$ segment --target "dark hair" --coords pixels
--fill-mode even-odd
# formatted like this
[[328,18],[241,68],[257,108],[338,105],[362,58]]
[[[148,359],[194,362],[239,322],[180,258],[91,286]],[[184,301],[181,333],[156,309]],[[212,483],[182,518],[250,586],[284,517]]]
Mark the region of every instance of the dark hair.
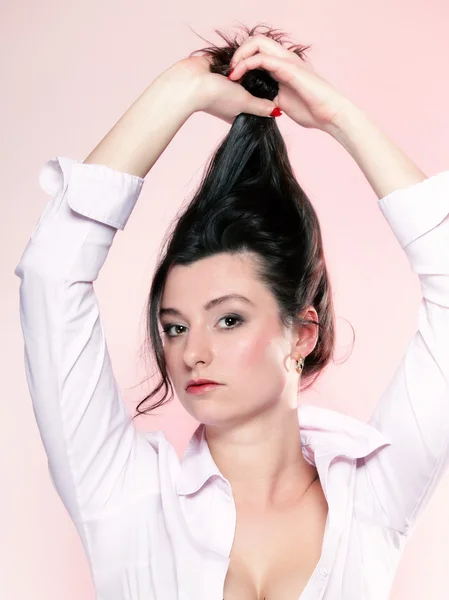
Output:
[[[280,320],[285,328],[297,323],[311,323],[319,327],[317,342],[314,349],[306,358],[301,378],[301,389],[309,388],[332,358],[335,339],[335,321],[331,287],[324,257],[320,224],[313,206],[295,178],[276,119],[241,113],[235,119],[229,132],[211,158],[198,189],[161,247],[146,309],[147,318],[146,331],[162,378],[154,390],[141,401],[136,408],[137,414],[146,414],[173,399],[173,388],[167,372],[163,345],[160,336],[158,314],[167,276],[173,265],[187,265],[219,253],[241,254],[249,252],[254,258],[257,276],[270,290],[278,302]],[[272,100],[278,95],[278,83],[263,68],[247,71],[239,83],[254,96]],[[228,76],[230,59],[241,43],[215,30],[227,43],[224,47],[215,46],[195,51],[209,54],[211,72]],[[298,313],[311,304],[317,311],[319,322],[299,318]],[[138,410],[142,403],[156,395],[162,388],[164,393],[162,398],[144,411]],[[265,34],[281,44],[283,35],[270,27]],[[289,48],[303,60],[306,47],[298,45]],[[259,25],[250,30],[243,26],[248,36],[258,34]],[[167,399],[169,388],[172,396]]]

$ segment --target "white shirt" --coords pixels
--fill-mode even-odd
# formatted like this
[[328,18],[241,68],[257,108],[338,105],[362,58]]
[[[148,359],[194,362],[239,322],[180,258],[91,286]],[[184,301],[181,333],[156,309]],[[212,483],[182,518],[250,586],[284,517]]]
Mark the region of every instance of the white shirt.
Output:
[[[138,433],[127,410],[113,373],[93,283],[104,263],[117,230],[123,230],[142,189],[144,178],[60,156],[46,162],[40,173],[40,186],[51,196],[14,272],[20,279],[20,313],[25,346],[25,370],[36,419],[48,460],[52,482],[78,531],[89,562],[98,600],[221,600],[236,524],[236,514],[230,482],[218,471],[205,440],[203,423],[196,429],[181,460],[162,431]],[[317,469],[329,508],[320,560],[299,600],[387,600],[400,556],[415,523],[445,473],[449,462],[449,170],[380,199],[377,203],[420,280],[422,296],[418,314],[418,328],[368,425],[336,411],[305,404],[297,406],[303,455]]]

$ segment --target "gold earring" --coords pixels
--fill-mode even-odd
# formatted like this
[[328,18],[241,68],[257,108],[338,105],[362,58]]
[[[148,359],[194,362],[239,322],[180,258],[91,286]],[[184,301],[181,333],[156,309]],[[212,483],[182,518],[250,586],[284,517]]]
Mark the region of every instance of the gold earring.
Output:
[[298,360],[296,360],[296,369],[297,373],[301,373],[303,369],[305,361],[303,357],[300,356]]

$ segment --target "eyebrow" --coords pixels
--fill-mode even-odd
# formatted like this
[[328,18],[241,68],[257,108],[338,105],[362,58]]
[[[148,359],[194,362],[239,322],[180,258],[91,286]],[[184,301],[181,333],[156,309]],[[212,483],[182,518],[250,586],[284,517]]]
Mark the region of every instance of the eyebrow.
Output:
[[[207,311],[211,309],[220,304],[230,300],[240,300],[249,304],[254,307],[255,306],[253,302],[244,296],[239,294],[233,293],[235,294],[228,294],[211,300],[206,303],[202,308]],[[170,307],[161,308],[159,312],[159,318],[165,315],[168,315],[182,317],[182,313],[178,309]]]

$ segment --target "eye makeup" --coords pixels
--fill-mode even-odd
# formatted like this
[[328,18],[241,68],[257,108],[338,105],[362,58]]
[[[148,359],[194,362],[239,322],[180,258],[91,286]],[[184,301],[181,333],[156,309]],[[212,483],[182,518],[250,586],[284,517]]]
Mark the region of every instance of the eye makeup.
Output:
[[[225,319],[231,319],[237,322],[234,326],[221,328],[221,329],[226,330],[232,330],[236,328],[245,322],[245,320],[242,316],[233,313],[225,315],[219,319],[219,322]],[[163,326],[163,331],[168,338],[181,337],[178,335],[170,335],[170,331],[173,327],[184,328],[185,330],[185,326],[172,323],[170,323]]]

